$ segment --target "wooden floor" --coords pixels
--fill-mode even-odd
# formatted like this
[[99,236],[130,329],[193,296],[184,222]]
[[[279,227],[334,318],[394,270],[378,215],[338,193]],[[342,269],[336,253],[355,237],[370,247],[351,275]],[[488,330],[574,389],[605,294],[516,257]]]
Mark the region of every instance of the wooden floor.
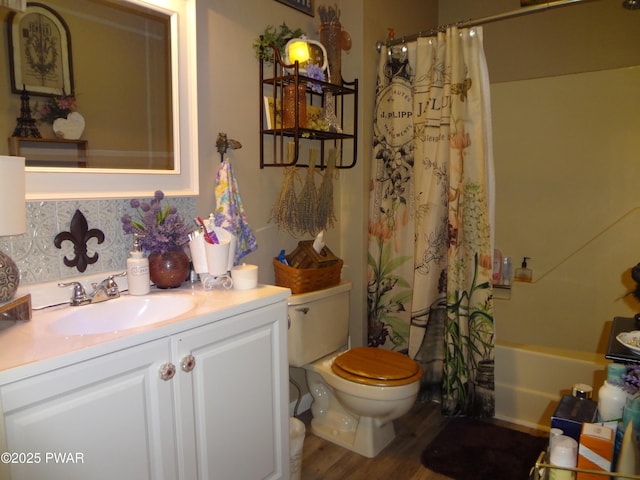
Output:
[[[396,437],[392,443],[375,458],[369,459],[319,438],[309,432],[309,424],[311,419],[310,410],[303,413],[298,417],[308,426],[304,443],[301,480],[376,480],[380,479],[409,480],[449,480],[449,477],[431,471],[420,465],[420,456],[425,447],[430,443],[446,424],[449,419],[441,415],[439,403],[417,403],[408,414],[395,421]],[[513,425],[512,427],[524,431],[532,432],[532,430]],[[508,425],[504,422],[494,421],[499,424]]]

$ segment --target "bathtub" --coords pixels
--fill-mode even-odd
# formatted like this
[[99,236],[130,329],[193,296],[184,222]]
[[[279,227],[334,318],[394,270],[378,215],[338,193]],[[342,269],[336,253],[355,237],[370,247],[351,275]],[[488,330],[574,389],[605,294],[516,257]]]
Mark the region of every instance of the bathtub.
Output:
[[607,361],[602,354],[553,348],[536,345],[528,345],[498,340],[495,347],[495,414],[496,418],[529,427],[547,431],[550,429],[550,419],[562,395],[571,393],[574,383],[583,383],[593,386],[595,399],[598,390],[605,380]]

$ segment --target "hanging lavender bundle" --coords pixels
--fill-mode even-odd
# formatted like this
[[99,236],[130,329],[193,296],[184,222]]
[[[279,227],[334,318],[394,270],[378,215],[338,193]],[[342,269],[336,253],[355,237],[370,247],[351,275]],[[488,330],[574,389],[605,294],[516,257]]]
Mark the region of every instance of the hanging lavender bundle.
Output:
[[299,228],[298,221],[298,202],[295,187],[295,180],[297,176],[297,168],[293,166],[284,169],[284,178],[282,187],[280,193],[273,206],[270,221],[273,220],[279,228],[285,230],[294,235],[295,235]]
[[315,182],[315,160],[317,151],[310,149],[309,157],[309,163],[307,175],[299,198],[298,209],[299,233],[308,233],[313,235],[318,231],[316,223],[317,201],[317,192]]
[[329,153],[327,165],[319,190],[317,205],[317,216],[316,221],[317,231],[326,230],[333,227],[336,220],[334,206],[334,198],[333,180],[336,173],[335,165],[337,157],[337,150],[332,149]]

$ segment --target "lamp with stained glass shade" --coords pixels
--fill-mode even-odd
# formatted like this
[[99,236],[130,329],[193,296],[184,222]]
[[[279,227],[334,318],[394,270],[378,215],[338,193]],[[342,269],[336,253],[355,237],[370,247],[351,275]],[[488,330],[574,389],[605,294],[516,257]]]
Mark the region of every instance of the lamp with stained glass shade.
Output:
[[[22,235],[26,230],[25,179],[25,158],[14,156],[0,156],[0,204],[3,213],[0,217],[0,236]],[[7,253],[0,251],[0,303],[8,302],[13,299],[19,285],[20,273],[15,263]]]

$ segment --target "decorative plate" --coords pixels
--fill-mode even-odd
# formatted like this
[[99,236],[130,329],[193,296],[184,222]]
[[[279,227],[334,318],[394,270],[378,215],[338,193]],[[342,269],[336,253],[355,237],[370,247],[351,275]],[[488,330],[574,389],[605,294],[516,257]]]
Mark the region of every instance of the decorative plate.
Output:
[[626,332],[622,332],[617,335],[616,338],[619,342],[630,350],[634,353],[640,355],[640,331],[636,331]]

